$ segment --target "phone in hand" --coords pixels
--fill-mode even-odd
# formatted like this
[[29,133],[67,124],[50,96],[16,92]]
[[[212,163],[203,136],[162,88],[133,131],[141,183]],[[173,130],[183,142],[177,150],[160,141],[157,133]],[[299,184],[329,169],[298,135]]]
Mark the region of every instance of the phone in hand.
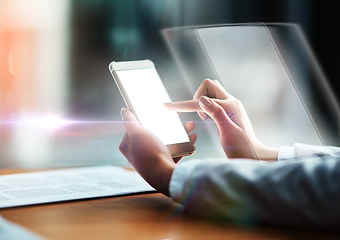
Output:
[[166,109],[163,103],[172,102],[158,74],[154,64],[151,60],[141,60],[137,61],[110,62],[109,69],[122,96],[128,108],[134,113],[141,125],[153,133],[167,146],[173,157],[183,156],[192,154],[195,148],[191,142],[187,133],[177,113]]

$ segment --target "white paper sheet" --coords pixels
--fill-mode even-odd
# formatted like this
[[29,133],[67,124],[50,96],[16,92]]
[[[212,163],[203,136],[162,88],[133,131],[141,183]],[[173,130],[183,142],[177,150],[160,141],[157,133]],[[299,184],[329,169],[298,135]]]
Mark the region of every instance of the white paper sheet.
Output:
[[71,200],[110,196],[124,195],[128,194],[155,191],[152,187],[141,178],[136,172],[127,170],[120,167],[110,166],[97,166],[95,167],[87,167],[45,171],[37,172],[2,175],[0,177],[0,208],[37,204]]

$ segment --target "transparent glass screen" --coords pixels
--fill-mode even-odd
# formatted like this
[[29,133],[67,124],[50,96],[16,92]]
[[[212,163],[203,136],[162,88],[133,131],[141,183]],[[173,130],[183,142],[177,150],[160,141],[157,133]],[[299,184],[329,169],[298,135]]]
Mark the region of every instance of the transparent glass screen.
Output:
[[[208,57],[218,77],[228,92],[241,100],[245,107],[259,139],[264,143],[277,146],[288,145],[298,142],[320,145],[322,142],[314,125],[308,114],[300,97],[277,51],[266,30],[265,26],[259,25],[251,25],[247,26],[221,26],[205,28],[197,28],[197,34]],[[307,83],[304,87],[305,91],[309,91]],[[305,96],[304,101],[310,101]]]

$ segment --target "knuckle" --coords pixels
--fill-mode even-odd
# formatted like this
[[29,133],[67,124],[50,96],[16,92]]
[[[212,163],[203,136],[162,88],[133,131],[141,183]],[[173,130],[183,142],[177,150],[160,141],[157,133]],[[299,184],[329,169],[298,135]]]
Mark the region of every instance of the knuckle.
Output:
[[223,108],[216,104],[217,105],[213,104],[215,105],[212,105],[212,114],[213,118],[220,119],[226,118],[225,117],[225,112]]
[[243,105],[243,103],[239,100],[235,98],[232,100],[233,105],[240,107],[244,106]]
[[207,78],[203,80],[203,84],[207,84],[211,82],[211,80]]
[[229,98],[227,102],[229,106],[230,105],[237,106],[242,106],[242,102],[238,99],[236,98]]
[[124,142],[122,142],[119,146],[119,148],[120,152],[125,153],[127,150],[127,144]]
[[212,80],[207,78],[208,79],[204,79],[203,82],[203,84],[202,84],[204,87],[208,87],[213,85],[214,83]]

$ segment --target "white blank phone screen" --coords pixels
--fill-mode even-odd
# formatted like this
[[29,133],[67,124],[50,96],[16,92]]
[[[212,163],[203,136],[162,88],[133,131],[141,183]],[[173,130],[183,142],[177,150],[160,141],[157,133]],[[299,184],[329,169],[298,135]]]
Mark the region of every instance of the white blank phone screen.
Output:
[[126,92],[137,116],[142,126],[149,130],[153,133],[166,145],[185,142],[190,142],[189,138],[177,113],[172,111],[167,110],[164,106],[164,103],[171,102],[171,100],[167,93],[165,88],[163,85],[157,72],[154,68],[146,68],[144,69],[122,70],[117,71],[117,74],[121,82],[122,86]]

